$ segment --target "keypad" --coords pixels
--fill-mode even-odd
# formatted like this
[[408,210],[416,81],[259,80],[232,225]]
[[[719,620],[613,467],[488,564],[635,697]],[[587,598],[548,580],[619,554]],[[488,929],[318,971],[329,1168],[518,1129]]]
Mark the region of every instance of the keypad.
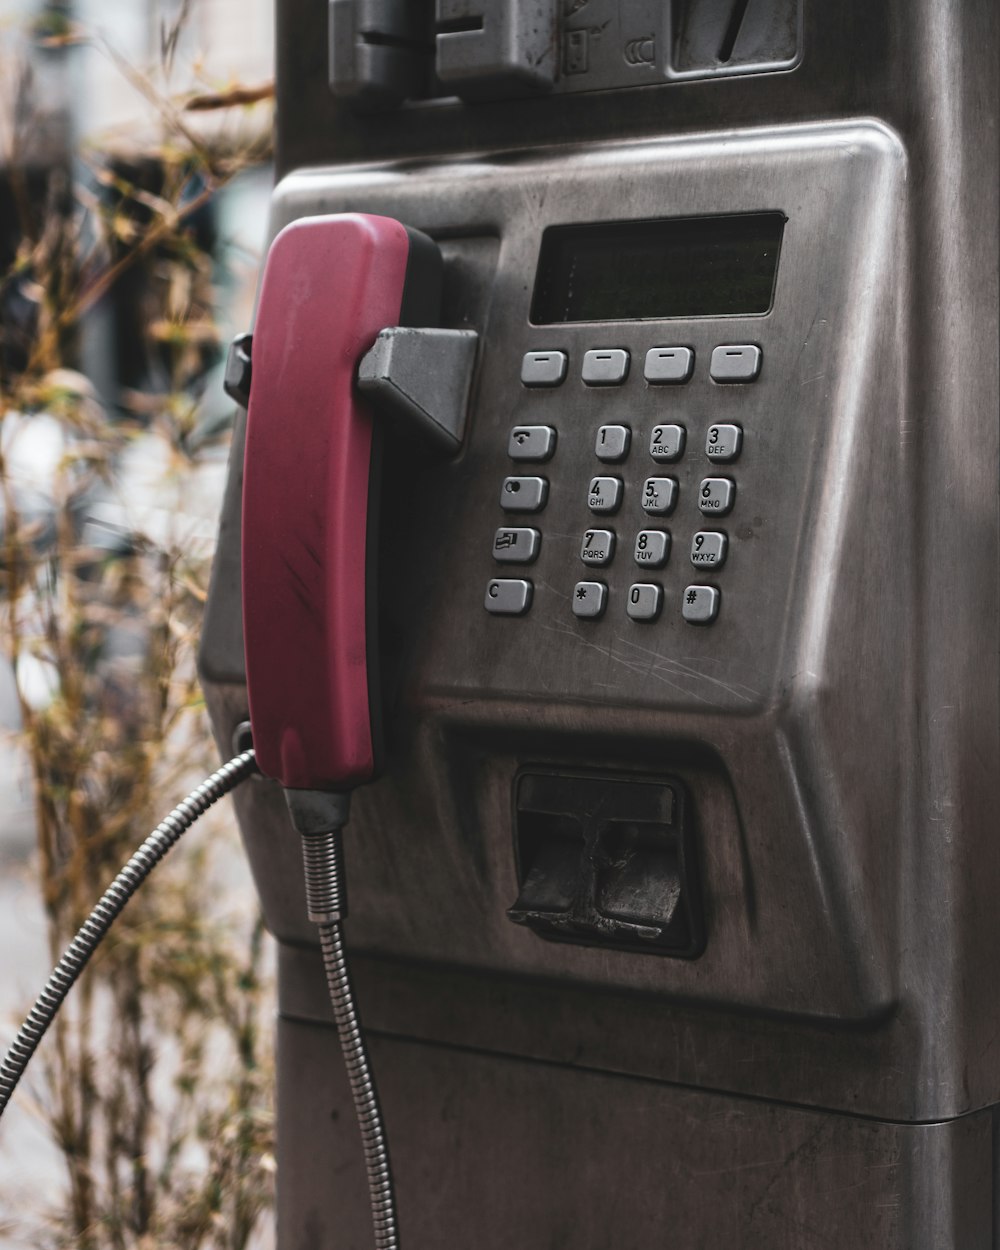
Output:
[[631,438],[631,432],[628,427],[621,425],[603,425],[598,431],[596,440],[595,453],[598,458],[603,461],[612,462],[623,460],[628,454]]
[[[646,625],[681,620],[696,626],[712,625],[721,613],[722,588],[697,582],[680,589],[672,579],[692,567],[697,577],[729,579],[730,533],[713,521],[737,509],[737,475],[721,469],[742,460],[745,440],[752,451],[755,435],[752,411],[725,401],[710,385],[754,382],[762,372],[763,352],[758,344],[720,344],[697,359],[693,348],[679,345],[652,346],[641,351],[642,377],[629,380],[631,354],[626,348],[594,346],[578,355],[560,349],[525,352],[520,377],[525,387],[557,387],[566,381],[571,365],[587,388],[623,387],[620,396],[574,392],[573,406],[584,404],[579,413],[567,406],[571,396],[523,399],[521,413],[530,422],[508,429],[506,454],[515,466],[559,462],[559,440],[569,440],[575,464],[583,451],[579,439],[584,438],[601,471],[574,487],[564,468],[556,473],[559,508],[551,519],[562,531],[546,541],[572,542],[582,565],[608,580],[579,580],[570,588],[560,576],[567,548],[556,563],[542,551],[543,525],[537,520],[531,527],[514,517],[493,531],[493,557],[497,564],[531,566],[542,557],[547,605],[533,605],[534,587],[529,577],[499,577],[488,581],[484,606],[493,615],[519,615],[568,602],[577,619],[595,621],[606,615]],[[548,504],[549,480],[527,468],[502,479],[499,503],[504,513],[542,513]],[[681,546],[681,573],[654,574],[670,564],[672,535]],[[663,581],[629,581],[621,562],[630,560],[636,577],[662,576]],[[709,423],[711,402],[726,420]],[[661,422],[648,421],[654,398]],[[620,513],[613,530],[601,518]],[[671,516],[670,529],[655,525],[658,518]],[[690,383],[690,388],[670,393],[670,386]],[[549,423],[530,424],[535,412]],[[593,527],[586,526],[587,511],[595,518]],[[629,400],[640,387],[641,403]],[[665,466],[682,462],[668,474]]]
[[504,479],[500,495],[500,506],[507,512],[536,512],[544,508],[548,493],[548,482],[544,477],[523,477],[511,476]]
[[587,530],[583,537],[580,553],[580,558],[583,563],[590,566],[604,566],[610,563],[614,554],[616,538],[614,531],[602,529]]

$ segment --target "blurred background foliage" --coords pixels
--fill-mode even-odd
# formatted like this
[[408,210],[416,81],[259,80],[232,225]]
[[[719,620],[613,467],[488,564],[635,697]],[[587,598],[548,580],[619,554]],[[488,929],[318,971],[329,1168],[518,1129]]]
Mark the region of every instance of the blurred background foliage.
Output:
[[[155,823],[217,762],[195,673],[195,648],[205,599],[231,410],[219,381],[230,324],[246,322],[256,259],[233,245],[226,223],[242,213],[263,242],[262,190],[269,180],[270,88],[266,82],[212,71],[201,41],[240,16],[245,40],[248,14],[223,0],[187,0],[161,6],[130,0],[100,7],[102,25],[80,4],[23,5],[6,15],[0,34],[0,644],[11,680],[5,723],[16,725],[30,778],[35,880],[42,901],[50,962],[62,951],[114,873]],[[18,1092],[57,1145],[62,1179],[29,1197],[0,1189],[0,1244],[123,1250],[134,1247],[245,1247],[259,1240],[272,1199],[271,990],[263,933],[225,814],[194,831],[131,903],[40,1049],[33,1078]],[[145,16],[145,42],[131,48],[118,25],[135,24],[136,8]]]

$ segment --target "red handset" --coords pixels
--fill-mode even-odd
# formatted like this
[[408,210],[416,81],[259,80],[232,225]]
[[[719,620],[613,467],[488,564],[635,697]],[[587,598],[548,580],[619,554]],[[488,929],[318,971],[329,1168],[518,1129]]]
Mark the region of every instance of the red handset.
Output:
[[243,614],[248,694],[254,745],[260,770],[292,789],[346,790],[375,777],[380,753],[378,678],[373,566],[380,432],[356,386],[357,366],[384,327],[429,323],[440,289],[440,254],[430,239],[390,218],[352,214],[299,219],[281,231],[272,244],[266,261],[252,343],[252,372],[245,453],[242,535]]

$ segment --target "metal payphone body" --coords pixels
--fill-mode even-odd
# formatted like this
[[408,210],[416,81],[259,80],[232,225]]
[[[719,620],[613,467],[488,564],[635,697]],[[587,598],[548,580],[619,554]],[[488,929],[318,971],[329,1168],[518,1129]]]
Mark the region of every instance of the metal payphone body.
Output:
[[[445,324],[481,335],[465,447],[455,460],[430,462],[390,449],[382,489],[381,650],[390,675],[385,775],[357,794],[348,837],[355,973],[389,1124],[406,1245],[752,1247],[971,1250],[995,1246],[998,1032],[1000,720],[998,526],[996,11],[990,3],[589,3],[438,6],[436,82],[397,107],[364,113],[329,92],[324,4],[286,0],[279,6],[279,165],[271,232],[300,216],[357,211],[393,217],[437,239],[445,260]],[[255,781],[236,802],[269,925],[280,941],[279,1243],[282,1248],[367,1245],[363,1177],[319,966],[300,896],[298,851],[277,786]],[[201,664],[220,742],[246,717],[239,612],[240,436],[238,429]],[[371,7],[336,0],[334,87],[355,100],[393,80],[377,59],[345,60],[345,37],[363,51],[389,46],[349,23]],[[688,306],[658,316],[619,275],[670,256],[691,284]],[[731,292],[743,229],[772,231],[768,298]],[[490,24],[528,8],[550,35],[498,59]],[[624,255],[643,230],[650,250]]]

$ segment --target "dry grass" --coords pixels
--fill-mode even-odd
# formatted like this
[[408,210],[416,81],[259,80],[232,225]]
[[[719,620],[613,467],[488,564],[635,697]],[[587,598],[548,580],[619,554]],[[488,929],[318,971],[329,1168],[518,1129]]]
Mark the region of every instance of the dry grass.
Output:
[[[112,152],[91,150],[88,186],[73,187],[64,168],[47,170],[42,199],[22,175],[32,122],[30,73],[22,72],[9,126],[8,164],[20,223],[14,263],[0,277],[0,490],[5,518],[0,566],[0,639],[18,679],[24,739],[33,774],[38,834],[38,873],[54,960],[133,847],[215,760],[194,666],[194,652],[206,591],[209,555],[183,522],[111,533],[83,522],[96,491],[114,499],[120,462],[134,439],[153,440],[174,490],[197,469],[207,443],[194,437],[199,425],[198,378],[216,343],[211,264],[188,228],[194,214],[238,172],[266,153],[267,118],[250,138],[203,137],[188,126],[182,104],[147,75],[119,66],[156,107],[162,132],[154,157],[158,184],[151,190]],[[260,922],[253,914],[234,923],[226,895],[226,835],[218,822],[195,831],[133,902],[77,987],[37,1060],[44,1073],[34,1095],[65,1160],[66,1201],[39,1215],[37,1243],[97,1250],[156,1247],[245,1247],[271,1199],[273,1165],[269,1004]],[[165,387],[125,397],[134,414],[110,418],[79,368],[80,323],[127,275],[142,271],[142,340],[164,365]],[[17,473],[18,441],[40,419],[56,429],[61,450],[50,488],[57,502],[53,523],[24,508]],[[161,44],[161,74],[169,72],[178,34],[165,27]],[[235,90],[212,107],[234,107],[267,93]],[[49,31],[49,40],[81,39],[78,31]]]

